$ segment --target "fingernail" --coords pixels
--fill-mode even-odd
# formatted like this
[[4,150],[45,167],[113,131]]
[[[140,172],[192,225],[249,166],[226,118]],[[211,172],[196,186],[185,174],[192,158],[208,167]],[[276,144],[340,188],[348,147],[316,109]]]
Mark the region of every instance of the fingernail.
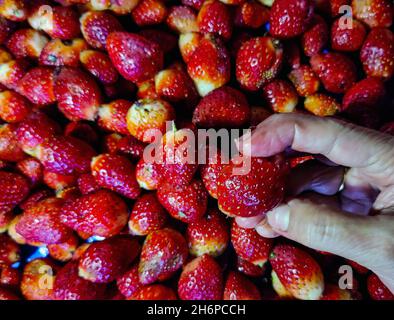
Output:
[[290,217],[290,207],[287,205],[282,205],[267,213],[268,224],[269,223],[273,229],[284,232],[288,230]]
[[268,238],[275,238],[279,236],[279,234],[274,231],[267,221],[267,218],[266,218],[258,224],[255,229],[256,229],[256,232],[263,237]]

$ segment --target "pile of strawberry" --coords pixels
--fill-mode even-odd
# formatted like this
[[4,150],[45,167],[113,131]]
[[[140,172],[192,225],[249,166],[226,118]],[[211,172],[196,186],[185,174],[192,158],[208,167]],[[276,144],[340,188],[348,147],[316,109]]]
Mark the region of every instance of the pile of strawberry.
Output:
[[[188,131],[200,128],[247,128],[255,126],[274,112],[303,112],[323,116],[336,116],[361,125],[394,133],[392,94],[394,66],[393,3],[389,0],[184,0],[176,2],[163,0],[33,0],[3,0],[0,5],[0,299],[277,299],[394,299],[376,276],[364,267],[330,254],[314,251],[281,238],[275,240],[262,238],[252,229],[243,229],[234,222],[234,216],[251,217],[271,209],[283,200],[286,176],[291,168],[282,156],[252,159],[250,172],[245,175],[234,175],[238,162],[222,163],[218,152],[212,156],[218,163],[202,165],[179,162],[157,164],[145,161],[142,154],[152,139],[150,128],[165,133],[160,142],[165,155],[182,146]],[[340,289],[338,285],[338,267],[349,263],[354,269],[353,290]],[[339,10],[344,4],[352,8],[352,29],[342,27],[346,21]],[[26,260],[26,253],[34,246],[43,254]],[[166,121],[175,121],[175,128],[166,133]]]

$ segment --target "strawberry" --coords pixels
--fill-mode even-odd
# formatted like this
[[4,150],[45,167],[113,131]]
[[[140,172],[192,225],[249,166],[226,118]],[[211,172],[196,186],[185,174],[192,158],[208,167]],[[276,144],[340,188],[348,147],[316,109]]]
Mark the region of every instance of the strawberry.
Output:
[[223,294],[223,277],[221,268],[214,258],[206,254],[193,260],[186,265],[183,270],[178,283],[178,294],[181,300],[218,300],[222,298]]
[[189,6],[197,10],[201,10],[200,9],[202,6],[204,2],[204,0],[183,0],[181,1],[185,6]]
[[[20,80],[17,88],[18,92],[24,96],[28,99],[33,103],[39,106],[44,106],[52,104],[56,102],[56,98],[54,93],[55,79],[55,72],[53,68],[47,67],[36,67],[29,70]],[[33,88],[32,83],[35,83],[34,87]]]
[[156,300],[177,300],[176,294],[175,293],[172,289],[160,284],[152,284],[154,285],[147,286],[142,288],[133,295],[129,300],[145,300],[149,301]]
[[[22,210],[27,210],[31,207],[36,205],[39,202],[43,200],[48,198],[53,197],[54,194],[52,190],[46,188],[42,188],[35,191],[36,192],[30,194],[19,206]],[[18,220],[20,220],[21,216],[22,215],[19,215],[15,222],[15,226]]]
[[270,10],[266,7],[261,4],[261,3],[253,1],[247,1],[242,4],[236,7],[234,22],[236,26],[240,27],[244,27],[256,29],[261,27],[269,21],[270,15]]
[[98,51],[92,50],[85,50],[80,53],[80,60],[84,68],[99,80],[102,84],[111,84],[115,83],[118,79],[119,74],[118,73],[107,54]]
[[196,32],[188,32],[190,33],[185,33],[180,35],[179,38],[179,47],[183,60],[187,63],[191,61],[192,54],[193,54],[199,45],[203,37],[200,33]]
[[26,156],[21,148],[18,144],[18,138],[16,133],[17,128],[17,124],[2,124],[0,127],[0,160],[5,161],[17,162],[23,160]]
[[180,233],[174,230],[165,228],[151,233],[147,236],[143,245],[139,265],[139,278],[141,283],[145,285],[150,284],[158,280],[163,281],[169,279],[186,261],[188,254],[188,250],[186,241]]
[[206,164],[201,165],[200,170],[201,178],[203,182],[206,189],[212,198],[218,199],[218,194],[217,190],[218,186],[218,178],[220,173],[223,168],[226,159],[222,159],[222,154],[220,150],[214,149],[207,149],[208,155]]
[[12,240],[21,245],[25,245],[26,243],[25,239],[20,235],[16,232],[15,227],[21,217],[21,215],[16,215],[9,224],[8,227],[8,231],[7,229],[8,234],[12,239]]
[[274,270],[272,270],[271,273],[272,286],[277,295],[282,299],[293,299],[293,295],[288,291],[280,281],[278,277],[278,276]]
[[73,255],[77,248],[79,243],[79,241],[78,237],[73,234],[66,240],[66,241],[61,243],[55,244],[51,244],[47,246],[49,254],[52,258],[59,261],[64,262],[68,261],[72,259]]
[[80,121],[72,121],[74,122],[69,122],[66,126],[64,130],[64,136],[69,137],[73,137],[83,141],[92,146],[98,145],[97,144],[99,139],[97,129],[89,123],[84,122]]
[[0,92],[0,118],[5,121],[10,123],[14,122],[18,122],[24,119],[29,113],[32,107],[29,101],[19,94],[13,91],[7,91]]
[[320,300],[353,300],[351,294],[348,290],[344,289],[340,289],[338,286],[330,284],[325,284],[325,289],[323,295]]
[[324,281],[321,269],[317,262],[307,253],[303,250],[288,244],[277,244],[274,248],[270,256],[270,262],[281,283],[295,298],[303,300],[315,300],[321,298],[324,288]]
[[165,225],[167,221],[167,216],[166,212],[160,203],[157,199],[156,195],[152,193],[148,193],[141,196],[135,203],[133,209],[129,218],[128,226],[131,234],[141,236],[147,235],[152,232],[158,230],[162,229]]
[[167,9],[163,2],[159,0],[141,0],[131,13],[131,15],[135,23],[139,26],[143,26],[154,25],[159,24],[164,21],[167,15]]
[[367,286],[368,292],[370,296],[373,300],[394,300],[394,296],[390,291],[382,282],[376,274],[372,274],[368,277],[367,282]]
[[177,46],[177,37],[173,34],[169,32],[157,29],[144,29],[139,32],[139,35],[151,41],[158,45],[164,54],[166,54],[172,52]]
[[213,90],[220,87],[225,84],[230,80],[230,57],[226,48],[220,39],[216,38],[212,35],[206,34],[201,39],[193,52],[190,53],[190,58],[187,59],[187,69],[189,74],[193,80],[200,95],[200,96],[204,96]]
[[30,63],[23,59],[19,59],[17,60],[13,60],[5,62],[0,64],[0,84],[6,87],[6,88],[16,90],[19,80],[25,75]]
[[5,265],[0,266],[0,284],[6,287],[13,288],[15,288],[19,286],[21,281],[20,277],[21,278],[19,270],[16,269],[9,265],[3,264]]
[[231,241],[236,252],[239,257],[259,267],[263,267],[268,260],[271,251],[273,246],[273,240],[268,238],[264,238],[259,235],[254,229],[248,229],[242,228],[233,220],[231,231]]
[[135,34],[124,32],[112,32],[107,39],[107,49],[110,57],[114,65],[122,76],[131,81],[137,83],[148,79],[154,76],[163,66],[163,53],[160,47],[155,43],[145,38]]
[[340,104],[332,97],[328,95],[318,93],[313,95],[309,96],[305,99],[304,104],[305,109],[318,116],[331,116],[337,113],[341,108]]
[[116,281],[118,290],[119,290],[122,295],[127,298],[131,298],[134,294],[144,287],[140,282],[139,279],[138,268],[138,264],[134,264],[129,270],[119,277],[118,277]]
[[352,0],[352,8],[354,17],[358,19],[367,24],[370,28],[379,27],[390,27],[393,21],[392,17],[393,3],[389,0]]
[[282,63],[283,55],[283,50],[280,43],[272,38],[268,37],[257,37],[244,42],[238,51],[236,59],[236,76],[238,81],[245,90],[255,91],[259,89],[265,84],[275,78],[279,71]]
[[56,300],[98,300],[103,298],[106,288],[105,284],[94,283],[84,279],[78,276],[78,261],[71,261],[61,268],[57,274],[55,279],[54,286],[53,298]]
[[0,4],[0,15],[7,19],[12,20],[10,21],[20,22],[26,20],[28,15],[28,2],[25,0],[3,0]]
[[179,33],[199,32],[199,27],[197,23],[197,17],[193,9],[187,6],[174,6],[169,9],[168,15],[166,21],[167,25],[173,30]]
[[15,31],[7,41],[6,45],[9,50],[17,59],[26,58],[30,58],[35,59],[39,57],[41,52],[45,46],[48,42],[48,39],[39,32],[33,29],[22,29]]
[[5,287],[0,287],[0,301],[5,300],[3,301],[12,300],[21,300],[14,292],[14,291]]
[[115,236],[100,242],[96,242],[91,245],[87,249],[82,255],[79,261],[79,276],[87,280],[97,283],[108,283],[114,281],[119,276],[124,273],[139,253],[140,247],[136,240],[128,236]]
[[313,1],[307,0],[275,0],[272,6],[270,14],[270,33],[274,36],[280,38],[290,38],[298,36],[305,32],[312,19],[313,11]]
[[270,107],[274,112],[285,113],[293,112],[298,104],[298,97],[297,93],[295,89],[291,83],[285,80],[274,80],[263,87],[263,96]]
[[125,156],[106,154],[102,154],[92,159],[91,164],[91,171],[99,186],[109,189],[118,193],[125,197],[132,199],[137,199],[141,191],[135,176],[135,168],[129,160]]
[[2,44],[6,41],[10,34],[12,34],[16,26],[17,25],[13,22],[9,20],[8,20],[2,16],[0,16],[0,44]]
[[325,21],[321,16],[315,15],[312,20],[310,28],[302,35],[302,47],[304,51],[305,55],[310,57],[316,54],[320,53],[327,43],[329,38],[329,30],[327,25]]
[[60,218],[64,224],[78,232],[82,232],[89,236],[98,235],[96,236],[108,237],[119,233],[127,223],[128,215],[128,210],[124,201],[118,195],[106,190],[99,190],[99,191],[82,196],[74,200],[66,202],[61,211]]
[[28,20],[29,24],[36,30],[41,30],[47,33],[51,38],[55,38],[63,40],[70,40],[76,38],[80,33],[80,27],[77,13],[72,7],[56,6],[48,6],[48,10],[43,10],[41,6],[37,6],[30,14]]
[[353,110],[351,109],[359,110],[359,108],[366,108],[375,109],[386,95],[386,91],[385,86],[382,79],[377,78],[369,77],[358,82],[351,87],[346,93],[343,99],[342,104],[342,110]]
[[353,61],[345,55],[340,53],[331,52],[331,53],[322,54],[318,54],[312,57],[310,61],[313,70],[321,80],[326,90],[335,93],[344,93],[356,82],[357,78],[357,74],[356,67]]
[[362,47],[360,54],[360,59],[363,65],[364,72],[369,76],[376,77],[380,77],[386,79],[388,79],[392,77],[394,73],[394,33],[388,29],[382,28],[374,28],[369,33]]
[[125,15],[131,13],[138,3],[138,1],[134,0],[105,0],[103,1],[92,1],[88,4],[88,8],[92,10],[106,10],[108,9],[114,12],[115,14],[120,15]]
[[261,295],[258,289],[253,282],[252,282],[240,273],[238,272],[231,271],[228,275],[225,285],[223,299],[226,300],[261,300]]
[[209,128],[213,127],[224,128],[222,127],[231,128],[242,127],[248,123],[250,119],[250,109],[245,96],[239,91],[230,87],[224,86],[211,92],[202,99],[194,111],[193,118],[193,123],[200,127]]
[[10,206],[6,206],[2,208],[0,208],[0,234],[8,231],[10,225],[13,219],[14,218],[13,213],[10,208],[11,208]]
[[309,65],[303,65],[298,68],[294,69],[289,73],[288,77],[293,84],[296,90],[299,95],[304,97],[312,95],[317,92],[320,86],[320,82],[318,78],[313,71]]
[[61,211],[62,206],[65,202],[60,199],[54,198],[50,198],[39,202],[37,204],[33,205],[23,212],[22,216],[15,227],[17,233],[21,235],[29,244],[52,244],[61,243],[67,240],[71,235],[71,229],[61,223],[59,216]]
[[28,263],[24,268],[20,287],[23,295],[27,300],[52,300],[53,296],[53,286],[56,275],[59,268],[54,262],[49,259],[37,259]]
[[117,146],[117,152],[131,157],[134,159],[138,160],[142,158],[145,150],[146,144],[129,135],[123,137],[118,141]]
[[177,185],[175,186],[169,183],[164,182],[159,185],[157,196],[160,202],[172,217],[187,223],[191,223],[199,220],[205,214],[207,206],[207,194],[203,184],[200,180],[193,180],[189,185],[183,186]]
[[85,120],[93,120],[96,118],[101,100],[101,93],[95,81],[87,74],[79,70],[70,68],[62,68],[62,69],[56,79],[55,86],[55,94],[58,101],[58,107],[65,115],[68,118],[72,121]]
[[21,249],[19,245],[11,239],[8,235],[2,234],[0,234],[0,265],[10,265],[16,262],[20,261]]
[[286,170],[282,160],[278,159],[250,158],[250,167],[243,167],[243,163],[231,163],[225,166],[219,175],[218,184],[218,202],[220,210],[224,213],[230,216],[251,217],[256,216],[269,211],[274,207],[282,200],[284,191],[284,178]]
[[161,179],[159,171],[159,164],[158,164],[154,162],[145,162],[143,158],[141,158],[138,163],[136,167],[136,178],[141,188],[145,189],[146,190],[155,190],[158,188],[160,179]]
[[138,86],[137,97],[142,100],[147,99],[155,100],[155,99],[159,98],[158,94],[156,93],[155,86],[155,79],[153,78],[151,79],[150,79],[140,83],[138,83]]
[[77,182],[79,189],[83,195],[84,195],[98,191],[100,188],[92,174],[88,173],[84,174],[81,174],[79,177]]
[[210,209],[206,216],[195,222],[188,224],[186,233],[190,254],[197,256],[201,256],[205,254],[208,254],[214,257],[220,256],[226,249],[228,245],[230,236],[229,233],[229,229],[226,221],[222,214],[215,209]]
[[175,110],[170,104],[165,101],[157,99],[143,99],[135,102],[129,109],[126,117],[128,129],[131,135],[135,137],[139,140],[148,143],[152,142],[157,130],[163,134],[166,132],[166,128],[167,122],[175,119]]
[[66,40],[54,39],[47,43],[47,44],[42,51],[39,58],[40,65],[51,66],[61,66],[78,67],[80,63],[80,53],[88,48],[87,43],[83,39],[77,38],[72,40]]
[[265,269],[243,259],[238,256],[237,259],[236,266],[238,271],[248,276],[249,277],[261,277],[264,273]]
[[120,133],[121,134],[128,134],[129,132],[127,128],[126,116],[129,109],[132,104],[128,100],[119,99],[121,100],[116,100],[109,103],[103,105],[99,107],[98,116],[98,123],[100,127],[106,130]]
[[199,11],[197,18],[197,22],[200,32],[204,34],[209,33],[217,35],[222,37],[227,40],[230,39],[232,33],[233,21],[230,10],[226,5],[221,2],[217,0],[206,0],[203,4]]
[[48,170],[44,170],[43,175],[43,182],[49,187],[57,192],[61,191],[68,188],[75,186],[77,182],[77,176],[74,174],[67,175],[49,171]]
[[[328,3],[328,10],[332,17],[335,17],[340,15],[344,13],[342,12],[341,11],[341,7],[346,5],[350,5],[351,0],[329,0]],[[324,2],[323,0],[322,2]]]
[[26,198],[29,193],[30,189],[28,180],[23,176],[19,174],[10,172],[0,171],[0,190],[3,190],[0,194],[0,211],[2,211],[6,208],[10,209],[6,211],[9,211],[19,204]]
[[359,21],[354,19],[352,22],[352,28],[343,28],[341,25],[341,19],[336,19],[333,23],[331,27],[331,46],[333,50],[342,51],[356,51],[360,49],[363,44],[366,34],[366,29],[364,25]]
[[102,148],[104,152],[113,154],[118,152],[118,144],[122,137],[120,134],[116,133],[111,133],[113,134],[109,134],[103,137],[102,146]]

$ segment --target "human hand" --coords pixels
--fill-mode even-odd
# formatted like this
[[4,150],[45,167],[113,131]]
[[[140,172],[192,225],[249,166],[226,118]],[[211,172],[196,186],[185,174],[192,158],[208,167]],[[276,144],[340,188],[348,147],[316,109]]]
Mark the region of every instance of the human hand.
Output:
[[[329,165],[321,163],[306,163],[296,168],[289,179],[289,192],[292,197],[285,203],[264,215],[252,218],[237,218],[237,223],[244,228],[255,228],[258,233],[265,237],[283,236],[314,249],[332,253],[354,261],[368,268],[378,275],[388,288],[394,293],[394,137],[332,119],[296,114],[278,114],[272,116],[259,125],[250,138],[240,139],[244,149],[250,146],[252,155],[258,157],[267,157],[281,152],[290,147],[296,151],[322,155],[328,159]],[[378,214],[369,216],[370,209],[376,210]],[[340,197],[331,197],[340,191]],[[301,193],[305,196],[294,198]],[[304,194],[310,190],[314,194]],[[345,167],[349,168],[345,174]]]

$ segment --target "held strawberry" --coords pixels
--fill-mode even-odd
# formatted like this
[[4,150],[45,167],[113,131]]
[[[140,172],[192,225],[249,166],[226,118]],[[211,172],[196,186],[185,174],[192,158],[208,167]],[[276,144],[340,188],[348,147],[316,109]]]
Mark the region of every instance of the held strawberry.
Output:
[[225,284],[223,299],[226,300],[261,300],[261,295],[256,285],[240,273],[232,271],[228,274]]
[[169,279],[177,270],[181,268],[186,261],[188,254],[188,250],[186,241],[180,233],[172,229],[165,229],[154,231],[147,236],[143,245],[139,265],[139,278],[141,283],[145,285],[150,284],[156,281],[163,281]]

